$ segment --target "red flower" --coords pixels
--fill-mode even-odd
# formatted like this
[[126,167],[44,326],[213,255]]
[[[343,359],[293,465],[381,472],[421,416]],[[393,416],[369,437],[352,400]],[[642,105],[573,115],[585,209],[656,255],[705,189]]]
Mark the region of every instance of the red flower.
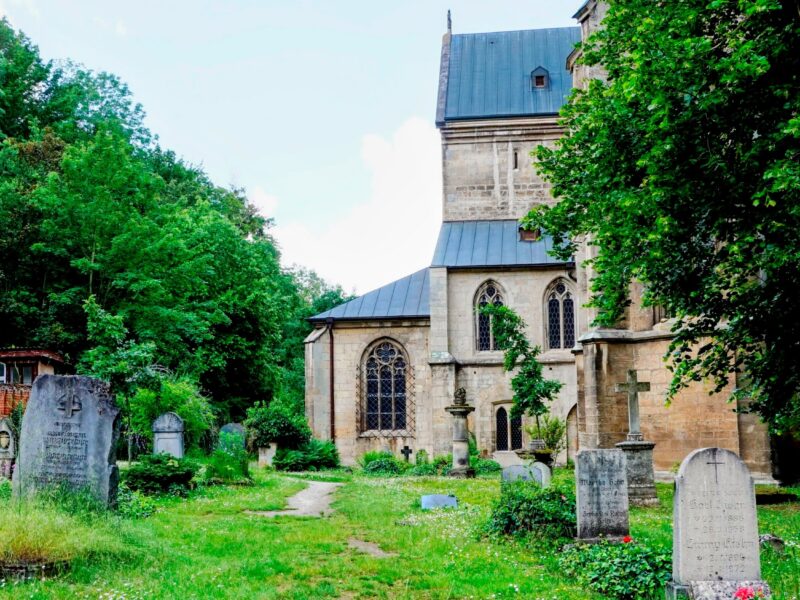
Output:
[[755,593],[752,587],[741,587],[735,592],[734,597],[735,600],[751,600],[755,598]]
[[623,543],[629,543],[633,542],[633,538],[629,535],[627,535],[622,539]]

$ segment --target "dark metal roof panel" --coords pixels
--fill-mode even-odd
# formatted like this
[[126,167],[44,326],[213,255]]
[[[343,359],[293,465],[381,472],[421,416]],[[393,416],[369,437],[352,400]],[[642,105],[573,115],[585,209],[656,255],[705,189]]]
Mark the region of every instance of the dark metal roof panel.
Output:
[[548,251],[554,247],[550,236],[543,236],[538,242],[519,241],[519,223],[515,220],[491,221],[455,221],[443,223],[440,232],[431,267],[464,267],[537,266],[563,265],[565,263],[549,255]]
[[[580,27],[567,27],[533,30],[453,35],[450,42],[445,113],[445,120],[520,116],[558,113],[572,89],[572,77],[566,66],[567,57],[580,40]],[[537,67],[544,67],[549,73],[549,86],[544,89],[532,89],[531,74]]]
[[429,290],[429,269],[426,268],[394,282],[365,294],[330,310],[311,317],[310,321],[325,321],[328,317],[337,320],[363,320],[410,317],[430,317]]

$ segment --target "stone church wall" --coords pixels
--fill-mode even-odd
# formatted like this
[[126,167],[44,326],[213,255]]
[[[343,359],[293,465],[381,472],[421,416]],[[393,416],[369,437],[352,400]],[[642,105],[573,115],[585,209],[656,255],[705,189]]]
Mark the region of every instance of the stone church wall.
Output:
[[[399,456],[399,451],[406,443],[410,448],[432,447],[432,413],[429,396],[431,373],[429,364],[428,333],[429,329],[427,321],[349,323],[340,321],[334,326],[334,372],[335,432],[336,444],[344,464],[353,465],[361,455],[370,450],[378,450],[386,447]],[[363,354],[371,344],[382,338],[388,338],[402,345],[414,370],[415,436],[403,438],[361,437],[357,421],[358,384],[359,368]],[[323,333],[316,339],[306,343],[306,412],[315,435],[324,439],[330,439],[330,400],[327,383],[329,355],[327,350],[329,343],[328,333]],[[307,363],[310,356],[312,364]]]
[[562,134],[553,117],[541,117],[522,120],[494,121],[471,121],[467,123],[449,123],[441,129],[443,148],[443,184],[444,188],[443,221],[516,219],[522,217],[536,204],[553,203],[548,186],[537,174],[532,165],[531,151],[540,144],[551,144]]

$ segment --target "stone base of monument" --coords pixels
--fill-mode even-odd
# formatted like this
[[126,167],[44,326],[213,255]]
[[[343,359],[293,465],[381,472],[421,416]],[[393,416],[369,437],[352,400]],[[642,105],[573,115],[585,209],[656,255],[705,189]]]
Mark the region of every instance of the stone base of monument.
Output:
[[469,466],[465,468],[451,469],[449,473],[450,477],[462,479],[475,478],[475,470]]
[[729,600],[736,597],[737,591],[743,588],[750,588],[755,595],[761,592],[761,596],[756,595],[755,598],[771,598],[771,591],[767,583],[763,581],[694,581],[687,585],[683,585],[672,582],[668,583],[666,589],[666,600]]
[[653,450],[656,443],[638,440],[629,440],[615,445],[625,453],[629,504],[637,506],[655,506],[659,504],[656,492],[653,462]]
[[60,561],[32,562],[10,563],[0,562],[0,580],[5,579],[16,581],[20,581],[49,578],[63,573],[68,570],[70,565],[69,561],[62,560]]

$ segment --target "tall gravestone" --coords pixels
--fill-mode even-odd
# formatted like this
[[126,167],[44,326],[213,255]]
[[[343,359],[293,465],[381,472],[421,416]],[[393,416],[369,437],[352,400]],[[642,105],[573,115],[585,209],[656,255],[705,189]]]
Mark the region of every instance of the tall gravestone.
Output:
[[14,433],[9,419],[0,419],[0,478],[11,479],[12,466],[15,456],[15,442]]
[[580,450],[576,456],[577,536],[579,540],[592,541],[600,538],[607,539],[619,539],[629,534],[629,511],[625,456],[621,450],[613,449]]
[[706,448],[693,451],[683,461],[675,481],[673,539],[673,579],[667,587],[667,598],[692,598],[696,600],[715,600],[719,598],[732,598],[740,587],[761,588],[766,596],[770,589],[761,579],[758,529],[754,486],[752,478],[744,463],[731,451],[718,448]]
[[76,490],[86,490],[102,502],[112,505],[116,502],[118,474],[114,453],[119,433],[119,409],[106,384],[93,378],[80,376],[41,375],[34,382],[23,420],[18,457],[13,479],[14,496],[26,496],[52,486],[64,486]]
[[161,415],[153,422],[152,429],[154,437],[154,441],[153,450],[154,454],[166,453],[178,458],[184,458],[184,422],[175,412],[168,412]]

